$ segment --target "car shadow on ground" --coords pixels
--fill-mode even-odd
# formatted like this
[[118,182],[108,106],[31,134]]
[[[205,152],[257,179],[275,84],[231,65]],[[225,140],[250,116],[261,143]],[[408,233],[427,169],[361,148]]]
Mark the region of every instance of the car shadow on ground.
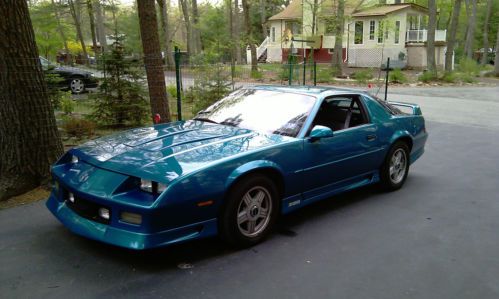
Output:
[[[226,256],[243,254],[247,251],[258,252],[259,245],[253,248],[243,249],[231,248],[217,237],[191,241],[166,247],[141,251],[128,250],[77,236],[60,226],[57,230],[58,239],[64,238],[67,246],[76,247],[79,254],[84,253],[89,258],[103,263],[120,264],[133,267],[134,271],[146,273],[154,273],[179,269],[186,269],[210,260]],[[342,213],[343,209],[350,208],[354,205],[380,199],[383,193],[378,186],[374,185],[344,193],[312,204],[290,214],[281,217],[274,232],[266,242],[278,242],[280,238],[297,237],[299,227],[310,222],[316,222],[335,213]],[[407,185],[418,178],[408,178]],[[68,251],[60,249],[57,254],[63,254]]]

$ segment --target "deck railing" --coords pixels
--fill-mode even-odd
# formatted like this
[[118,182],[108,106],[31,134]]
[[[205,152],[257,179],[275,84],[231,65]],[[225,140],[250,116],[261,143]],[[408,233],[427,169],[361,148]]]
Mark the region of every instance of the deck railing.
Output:
[[[427,35],[428,31],[426,30],[408,30],[406,33],[406,42],[412,43],[416,42],[417,43],[422,42],[426,42],[427,40]],[[435,41],[446,41],[446,30],[436,30],[435,33]]]

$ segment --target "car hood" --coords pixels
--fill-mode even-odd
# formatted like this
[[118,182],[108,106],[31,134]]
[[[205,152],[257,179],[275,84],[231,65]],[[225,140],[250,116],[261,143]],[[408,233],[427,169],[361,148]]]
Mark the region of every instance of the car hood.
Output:
[[294,138],[279,135],[259,133],[251,130],[199,121],[184,121],[136,129],[90,141],[70,151],[82,160],[98,167],[125,174],[166,183],[179,177],[227,158],[247,152],[295,140]]

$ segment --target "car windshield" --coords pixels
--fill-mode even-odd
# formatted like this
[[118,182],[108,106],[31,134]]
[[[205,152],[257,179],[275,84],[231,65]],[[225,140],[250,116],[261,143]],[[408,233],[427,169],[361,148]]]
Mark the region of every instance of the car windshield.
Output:
[[47,69],[52,66],[53,66],[55,65],[48,60],[42,57],[39,57],[41,65],[42,65],[42,68],[46,70]]
[[299,94],[267,90],[249,89],[241,89],[233,93],[200,112],[194,119],[249,129],[257,131],[294,137],[298,135],[316,100],[315,97]]

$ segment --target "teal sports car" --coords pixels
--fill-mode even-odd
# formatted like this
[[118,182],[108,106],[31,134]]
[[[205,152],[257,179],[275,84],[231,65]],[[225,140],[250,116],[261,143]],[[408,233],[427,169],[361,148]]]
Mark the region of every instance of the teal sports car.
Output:
[[417,105],[385,102],[362,91],[337,88],[259,86],[237,90],[199,113],[192,120],[175,122],[136,129],[90,141],[65,153],[52,168],[54,187],[47,204],[48,209],[71,231],[85,237],[131,249],[143,249],[163,246],[184,241],[218,235],[232,245],[250,246],[263,240],[271,231],[279,216],[335,194],[370,184],[378,183],[387,190],[397,190],[404,184],[411,164],[421,156],[428,136],[421,110]]

